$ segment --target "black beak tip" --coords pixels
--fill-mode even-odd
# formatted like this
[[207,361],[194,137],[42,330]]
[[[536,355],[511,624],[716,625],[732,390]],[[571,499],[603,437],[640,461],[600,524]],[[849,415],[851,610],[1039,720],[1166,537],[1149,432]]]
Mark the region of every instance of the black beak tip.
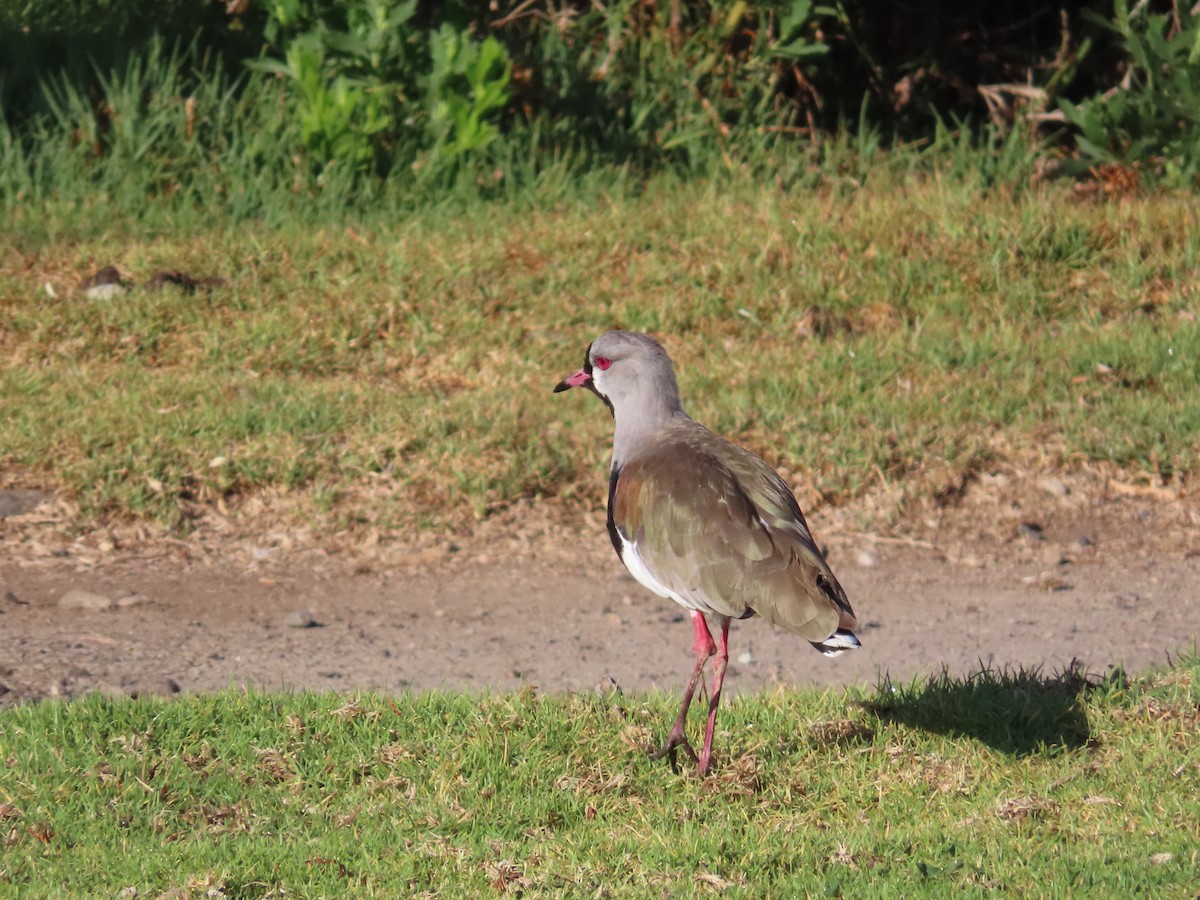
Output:
[[559,393],[568,390],[572,387],[566,380],[562,380],[553,388],[553,393]]

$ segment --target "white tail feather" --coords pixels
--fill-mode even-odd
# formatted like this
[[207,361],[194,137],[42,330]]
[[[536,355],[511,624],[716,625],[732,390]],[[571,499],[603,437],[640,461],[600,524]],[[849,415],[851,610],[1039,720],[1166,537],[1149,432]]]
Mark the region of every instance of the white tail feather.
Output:
[[861,644],[857,637],[850,631],[839,630],[822,642],[812,642],[814,647],[824,654],[831,657],[839,655],[846,650],[860,648]]

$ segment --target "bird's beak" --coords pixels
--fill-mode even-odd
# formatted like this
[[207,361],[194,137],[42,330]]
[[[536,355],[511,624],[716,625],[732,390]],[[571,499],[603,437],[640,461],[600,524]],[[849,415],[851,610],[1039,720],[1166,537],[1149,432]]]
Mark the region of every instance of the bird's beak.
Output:
[[552,392],[556,393],[565,391],[571,388],[586,385],[590,383],[592,379],[591,374],[585,370],[582,369],[559,382]]

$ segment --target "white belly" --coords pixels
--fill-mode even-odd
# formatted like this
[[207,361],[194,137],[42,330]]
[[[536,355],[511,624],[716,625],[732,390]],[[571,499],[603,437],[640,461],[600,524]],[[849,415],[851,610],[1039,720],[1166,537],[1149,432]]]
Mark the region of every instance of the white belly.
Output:
[[628,541],[624,535],[620,535],[621,543],[621,558],[628,571],[640,584],[659,596],[672,599],[686,609],[709,613],[717,612],[700,598],[682,594],[663,585],[650,570],[639,551],[635,542]]

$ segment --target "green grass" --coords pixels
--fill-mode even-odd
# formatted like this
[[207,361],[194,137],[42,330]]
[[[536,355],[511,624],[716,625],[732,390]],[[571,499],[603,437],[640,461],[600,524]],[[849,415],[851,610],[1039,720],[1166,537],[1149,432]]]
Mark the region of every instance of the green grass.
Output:
[[483,895],[507,890],[531,896],[893,896],[1004,895],[1193,897],[1200,888],[1200,661],[1193,657],[1129,683],[1118,672],[1097,683],[1071,671],[1054,676],[1000,672],[850,693],[809,690],[738,697],[722,713],[715,773],[704,782],[649,760],[641,748],[664,735],[675,699],[517,694],[376,696],[222,694],[169,701],[90,698],[0,711],[0,887],[20,897],[113,896],[131,887],[141,896],[197,897]]
[[[601,405],[585,395],[551,396],[550,386],[577,366],[588,341],[614,325],[656,332],[678,364],[686,404],[698,419],[763,453],[827,498],[844,501],[882,481],[910,492],[937,492],[997,460],[1030,461],[1054,469],[1097,460],[1152,477],[1193,477],[1200,466],[1200,328],[1196,316],[1200,230],[1192,195],[1160,194],[1103,202],[1079,199],[1066,184],[1013,192],[958,174],[897,172],[883,164],[858,178],[792,194],[739,177],[689,184],[660,178],[641,192],[582,190],[569,202],[447,203],[396,221],[375,216],[347,226],[161,223],[116,217],[107,231],[39,235],[16,226],[0,235],[0,468],[73,491],[88,513],[146,516],[182,526],[196,511],[267,489],[316,499],[335,524],[456,524],[531,496],[602,502],[611,425]],[[80,278],[110,262],[143,283],[157,267],[225,277],[228,287],[194,295],[138,288],[116,301],[89,301],[74,292]]]

